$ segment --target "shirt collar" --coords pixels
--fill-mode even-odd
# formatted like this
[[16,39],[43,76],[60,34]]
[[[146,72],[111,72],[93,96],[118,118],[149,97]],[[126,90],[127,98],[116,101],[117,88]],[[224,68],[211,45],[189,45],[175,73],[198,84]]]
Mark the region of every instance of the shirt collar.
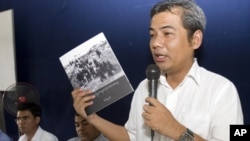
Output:
[[198,72],[199,68],[198,61],[197,63],[197,58],[194,58],[194,62],[191,68],[186,76],[186,78],[190,78],[194,80],[197,85],[201,84],[200,83],[200,73]]
[[42,132],[42,128],[39,126],[32,139],[32,141],[36,141],[40,140]]
[[[197,60],[197,58],[194,58],[194,62],[192,66],[186,76],[184,80],[187,78],[190,78],[194,80],[197,85],[201,84],[200,83],[200,74],[198,73],[199,67]],[[168,86],[168,82],[167,84],[165,74],[161,74],[160,79],[159,78],[160,83],[164,84]]]
[[[96,141],[103,141],[101,140],[105,141],[107,140],[103,140],[106,138],[102,135],[104,134],[100,134],[96,139],[93,140]],[[80,141],[80,137],[76,137],[75,140],[79,141],[78,140]]]

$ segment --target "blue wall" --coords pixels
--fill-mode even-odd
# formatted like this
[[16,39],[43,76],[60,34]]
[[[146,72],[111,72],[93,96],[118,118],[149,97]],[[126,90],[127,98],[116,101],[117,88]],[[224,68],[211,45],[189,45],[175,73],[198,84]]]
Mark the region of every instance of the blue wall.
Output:
[[[59,61],[60,56],[79,44],[100,32],[104,32],[123,68],[134,88],[136,88],[138,84],[145,76],[145,67],[152,62],[151,56],[148,48],[149,36],[148,30],[149,22],[149,10],[158,0],[94,0],[0,0],[0,11],[6,10],[11,8],[14,9],[14,19],[17,71],[18,81],[23,81],[28,82],[36,86],[40,93],[42,108],[43,108],[42,127],[57,135],[60,140],[64,141],[69,138],[76,135],[73,120],[74,115],[72,107],[72,99],[70,93],[73,89]],[[248,102],[250,98],[249,92],[250,80],[248,74],[250,71],[250,13],[250,0],[241,0],[237,1],[233,0],[197,0],[197,2],[204,10],[207,16],[207,28],[205,33],[204,42],[198,56],[200,65],[225,76],[235,83],[240,95],[246,124],[250,124],[250,110]],[[124,98],[101,111],[100,114],[104,117],[118,124],[124,124],[127,118],[132,94]],[[17,127],[12,116],[6,112],[5,116],[6,120],[6,126],[8,134],[15,138],[17,137]]]

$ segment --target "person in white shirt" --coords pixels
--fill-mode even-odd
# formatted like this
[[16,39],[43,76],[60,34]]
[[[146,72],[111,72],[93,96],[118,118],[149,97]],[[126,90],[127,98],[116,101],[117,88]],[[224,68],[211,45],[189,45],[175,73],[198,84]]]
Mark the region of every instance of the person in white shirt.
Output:
[[58,141],[58,138],[53,134],[45,130],[40,127],[41,113],[42,110],[41,109],[40,105],[39,105],[35,103],[31,103],[25,102],[26,103],[21,103],[17,105],[17,111],[16,122],[18,126],[19,130],[22,135],[19,137],[18,141]]
[[[203,67],[199,66],[195,57],[195,51],[201,46],[206,23],[206,18],[202,9],[192,0],[164,0],[157,3],[151,10],[151,21],[149,29],[150,39],[150,48],[155,64],[161,69],[161,74],[158,83],[157,98],[149,97],[148,82],[146,79],[141,82],[135,92],[132,101],[128,120],[125,124],[125,126],[121,126],[108,121],[95,114],[87,116],[84,109],[93,104],[93,100],[96,96],[89,90],[75,89],[71,93],[74,100],[74,109],[85,118],[109,139],[116,141],[171,141],[175,140],[182,141],[202,141],[206,140],[213,141],[228,141],[230,136],[229,129],[231,124],[243,124],[243,114],[239,97],[236,87],[230,80],[220,75],[207,70]],[[152,130],[154,134],[150,134]]]
[[67,141],[109,141],[103,136],[104,135],[99,132],[101,131],[99,131],[92,125],[88,123],[86,119],[85,119],[77,113],[75,113],[75,128],[78,136],[76,137],[71,138]]

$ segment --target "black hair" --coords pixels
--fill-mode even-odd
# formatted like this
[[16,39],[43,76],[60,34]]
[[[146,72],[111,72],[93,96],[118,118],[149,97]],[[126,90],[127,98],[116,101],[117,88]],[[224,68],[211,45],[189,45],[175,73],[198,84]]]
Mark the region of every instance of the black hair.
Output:
[[17,106],[17,111],[25,111],[27,110],[31,112],[34,117],[41,117],[41,113],[42,111],[41,106],[36,103],[28,102],[24,102],[26,103],[19,103]]
[[196,30],[200,30],[203,32],[204,32],[206,24],[206,18],[204,13],[202,9],[198,6],[194,0],[165,0],[158,2],[151,10],[150,16],[151,18],[155,15],[159,13],[167,11],[172,12],[172,9],[175,8],[180,8],[182,9],[182,13],[181,17],[182,23],[185,29],[187,29],[188,33],[188,39],[191,40],[192,38],[192,36]]

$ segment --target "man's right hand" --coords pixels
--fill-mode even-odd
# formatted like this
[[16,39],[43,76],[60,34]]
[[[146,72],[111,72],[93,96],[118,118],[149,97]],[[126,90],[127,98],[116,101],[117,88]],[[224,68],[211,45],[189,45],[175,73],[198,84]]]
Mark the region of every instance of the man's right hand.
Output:
[[80,88],[73,90],[71,93],[73,100],[73,106],[76,112],[82,116],[82,117],[87,119],[87,117],[88,117],[86,113],[85,108],[93,104],[93,100],[95,97],[95,96],[91,91],[87,90],[83,90]]

